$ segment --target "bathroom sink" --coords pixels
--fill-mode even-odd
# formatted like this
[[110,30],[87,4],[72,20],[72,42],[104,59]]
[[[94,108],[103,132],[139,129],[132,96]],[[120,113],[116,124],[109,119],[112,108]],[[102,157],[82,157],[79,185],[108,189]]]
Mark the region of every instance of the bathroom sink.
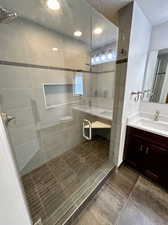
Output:
[[129,126],[137,128],[148,131],[153,133],[157,133],[156,134],[168,137],[168,122],[160,121],[155,121],[151,119],[144,118],[140,118],[136,120],[128,123]]
[[148,119],[141,119],[137,121],[137,125],[143,126],[144,127],[148,127],[154,129],[162,130],[164,131],[168,131],[168,123],[160,121],[156,121]]

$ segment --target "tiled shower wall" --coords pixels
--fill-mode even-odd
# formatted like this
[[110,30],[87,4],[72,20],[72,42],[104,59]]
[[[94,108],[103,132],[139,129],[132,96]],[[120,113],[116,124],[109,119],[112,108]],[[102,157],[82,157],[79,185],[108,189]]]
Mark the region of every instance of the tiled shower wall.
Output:
[[[1,47],[0,56],[0,60],[4,60],[18,62],[42,65],[61,67],[65,68],[80,69],[88,70],[89,68],[88,64],[90,63],[89,58],[89,48],[81,42],[76,40],[60,34],[46,28],[45,27],[25,19],[17,18],[13,23],[7,24],[1,24],[1,32],[0,39]],[[57,48],[59,51],[52,51],[53,48]]]
[[[9,65],[0,65],[0,104],[1,110],[11,115],[16,117],[16,120],[11,122],[8,128],[9,134],[16,157],[19,169],[23,175],[42,164],[46,161],[70,149],[76,145],[81,141],[81,130],[80,115],[76,112],[72,112],[70,104],[63,105],[52,109],[45,109],[42,83],[62,83],[67,84],[71,83],[75,72],[57,70],[15,66]],[[66,37],[46,28],[28,21],[18,19],[16,22],[8,25],[1,24],[1,33],[0,40],[1,44],[0,59],[1,60],[42,65],[62,67],[77,69],[89,69],[86,65],[89,61],[88,47],[77,41]],[[60,120],[68,116],[73,118],[65,121]],[[52,51],[52,47],[57,47],[58,51]],[[80,99],[76,96],[75,101]]]
[[93,66],[92,68],[92,72],[99,72],[97,73],[85,74],[85,87],[86,87],[85,91],[85,95],[83,99],[86,104],[88,104],[89,100],[91,100],[93,106],[102,108],[112,110],[113,107],[114,95],[115,79],[116,63],[115,61],[107,63],[106,63]]

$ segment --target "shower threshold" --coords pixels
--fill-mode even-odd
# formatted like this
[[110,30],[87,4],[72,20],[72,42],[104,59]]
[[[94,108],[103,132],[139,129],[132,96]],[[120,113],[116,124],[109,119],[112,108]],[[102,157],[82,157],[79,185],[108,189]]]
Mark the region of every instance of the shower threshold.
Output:
[[83,208],[88,201],[99,189],[107,178],[111,173],[115,167],[111,162],[106,162],[102,168],[97,170],[72,196],[58,208],[54,214],[49,218],[45,221],[44,220],[43,225],[66,225],[71,224],[71,223],[78,214]]
[[114,167],[113,163],[108,160],[109,144],[106,140],[98,137],[91,141],[90,142],[86,141],[75,148],[50,161],[26,175],[22,178],[26,196],[28,203],[33,222],[34,223],[41,220],[43,225],[59,225],[68,224],[73,217],[82,207],[87,200],[99,187]]

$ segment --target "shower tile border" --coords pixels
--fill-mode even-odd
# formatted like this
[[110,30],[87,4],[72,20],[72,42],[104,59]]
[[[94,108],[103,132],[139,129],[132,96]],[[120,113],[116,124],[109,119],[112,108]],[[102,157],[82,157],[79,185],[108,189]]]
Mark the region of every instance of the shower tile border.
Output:
[[120,64],[127,63],[128,62],[128,58],[123,58],[125,59],[120,59],[116,61],[116,64]]
[[0,65],[16,66],[19,67],[35,68],[41,69],[54,70],[66,71],[73,72],[83,72],[88,73],[91,71],[77,69],[73,69],[60,67],[50,66],[45,65],[33,64],[19,62],[9,61],[4,60],[0,60]]
[[35,64],[24,63],[20,62],[8,61],[4,60],[0,60],[0,65],[13,66],[19,67],[32,68],[37,69],[54,70],[64,71],[71,72],[77,72],[90,73],[99,74],[103,73],[116,72],[112,70],[111,71],[95,72],[89,71],[91,70],[87,70],[75,69],[67,68],[52,66],[43,65]]

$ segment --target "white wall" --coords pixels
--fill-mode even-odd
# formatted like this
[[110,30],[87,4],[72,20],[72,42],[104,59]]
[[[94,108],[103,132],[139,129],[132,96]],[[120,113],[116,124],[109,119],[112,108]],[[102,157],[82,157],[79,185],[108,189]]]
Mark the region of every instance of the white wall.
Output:
[[152,29],[151,39],[150,44],[150,51],[155,50],[166,48],[168,48],[168,43],[167,39],[168,33],[168,22],[161,24],[157,26],[154,26]]
[[[152,28],[150,23],[141,10],[136,2],[134,4],[133,15],[131,31],[131,35],[129,48],[128,63],[126,82],[126,85],[124,101],[124,107],[123,112],[124,116],[123,118],[123,122],[125,122],[128,117],[139,112],[140,103],[135,102],[131,96],[131,92],[133,92],[142,91],[146,65],[146,61],[147,59],[150,42],[150,40],[151,32]],[[143,39],[142,37],[143,34]]]
[[125,140],[126,124],[127,118],[139,112],[140,104],[139,102],[134,102],[132,98],[131,97],[131,92],[134,91],[142,91],[145,70],[146,62],[150,41],[151,29],[151,25],[146,17],[136,2],[134,2],[132,22],[131,31],[130,42],[129,47],[128,62],[125,87],[124,103],[122,115],[121,128],[120,138],[119,145],[119,151],[115,153],[115,159],[117,159],[117,164],[120,165],[123,159],[123,153]]
[[0,224],[5,225],[31,225],[31,221],[26,204],[26,202],[23,196],[22,189],[17,172],[11,150],[5,130],[1,117],[0,118],[0,197]]
[[[152,31],[150,43],[150,47],[149,51],[155,50],[156,51],[159,49],[168,48],[168,38],[167,40],[168,34],[168,22],[161,24],[152,28]],[[168,106],[165,104],[149,103],[145,102],[141,102],[140,109],[141,112],[144,112],[154,114],[154,113],[156,110],[160,110],[161,114],[168,115]]]

